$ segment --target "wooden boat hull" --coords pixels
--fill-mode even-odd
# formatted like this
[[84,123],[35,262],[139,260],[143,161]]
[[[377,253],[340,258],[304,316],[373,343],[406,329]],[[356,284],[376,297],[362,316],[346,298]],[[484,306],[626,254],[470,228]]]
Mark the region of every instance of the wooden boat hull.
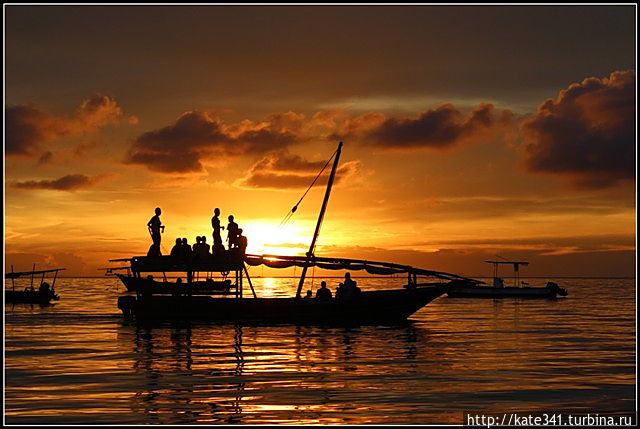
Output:
[[51,300],[57,300],[60,298],[54,294],[45,294],[38,291],[13,291],[5,290],[5,303],[19,303],[36,304],[45,305],[49,304]]
[[391,324],[402,322],[418,310],[446,292],[447,285],[436,285],[405,289],[362,292],[359,298],[351,301],[333,300],[324,302],[313,299],[279,298],[226,298],[206,296],[177,296],[155,295],[121,296],[118,300],[118,306],[126,317],[133,318],[137,321],[156,320],[202,320],[229,323],[285,324],[334,324],[345,325]]
[[567,296],[566,290],[559,288],[541,287],[537,288],[533,287],[500,287],[464,286],[452,288],[447,292],[448,297],[453,298],[492,298],[496,299],[501,298],[532,298],[551,299],[556,298],[558,295]]

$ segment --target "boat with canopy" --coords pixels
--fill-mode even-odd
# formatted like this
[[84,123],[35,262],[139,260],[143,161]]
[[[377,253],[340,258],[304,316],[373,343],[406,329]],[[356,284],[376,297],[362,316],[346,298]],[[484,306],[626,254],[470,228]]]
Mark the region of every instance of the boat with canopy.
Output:
[[[476,284],[467,284],[451,289],[447,293],[448,297],[455,298],[541,298],[552,299],[558,296],[568,296],[567,290],[558,286],[555,282],[548,282],[545,287],[537,287],[523,286],[520,280],[520,266],[529,266],[529,261],[512,261],[506,260],[502,261],[488,260],[485,263],[493,264],[493,287],[483,286]],[[498,272],[500,265],[511,265],[514,271],[513,278],[514,286],[505,286],[503,278],[499,277]]]
[[[118,307],[125,317],[138,321],[153,320],[202,320],[237,323],[354,324],[381,324],[402,322],[417,311],[452,288],[461,285],[476,285],[481,281],[453,274],[387,262],[317,256],[315,250],[343,146],[342,141],[325,166],[334,159],[319,216],[309,250],[305,256],[264,255],[242,254],[238,248],[212,254],[201,260],[178,261],[170,256],[140,256],[110,260],[128,265],[116,267],[111,270],[135,295],[119,296]],[[407,282],[402,288],[379,290],[365,290],[350,299],[333,298],[328,300],[302,298],[301,293],[309,267],[330,270],[363,271],[372,275],[406,276]],[[279,269],[294,267],[302,268],[295,297],[258,297],[253,287],[247,267],[263,266]],[[181,272],[187,281],[169,281],[167,277]],[[245,297],[245,280],[251,291],[251,297]],[[289,213],[295,213],[302,197]]]
[[[11,279],[12,290],[5,289],[5,303],[22,303],[48,305],[52,300],[56,301],[60,299],[55,291],[55,285],[59,271],[65,270],[65,268],[59,268],[43,270],[35,270],[35,265],[34,263],[32,271],[16,272],[13,271],[13,266],[11,266],[11,272],[5,273],[5,279]],[[20,278],[30,278],[30,284],[22,289],[16,290],[16,280]],[[37,277],[40,277],[39,284],[37,290],[34,286],[34,281],[38,281]],[[50,284],[48,276],[52,277]]]

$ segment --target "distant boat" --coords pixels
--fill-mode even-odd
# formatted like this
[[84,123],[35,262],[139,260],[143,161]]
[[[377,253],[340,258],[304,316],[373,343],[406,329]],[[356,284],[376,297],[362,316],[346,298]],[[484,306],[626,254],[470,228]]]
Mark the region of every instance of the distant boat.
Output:
[[[65,268],[60,268],[45,270],[41,270],[35,271],[35,264],[33,271],[19,272],[13,272],[13,265],[11,273],[5,273],[5,279],[12,279],[12,290],[5,289],[5,303],[23,303],[47,305],[51,300],[55,301],[59,300],[59,296],[55,293],[55,284],[57,277],[59,271],[65,270]],[[22,290],[15,290],[15,279],[22,277],[30,277],[30,285]],[[36,280],[36,275],[42,275],[40,279],[38,289],[34,288],[34,282]],[[46,274],[53,273],[51,284],[46,280]]]
[[[520,287],[519,274],[519,267],[529,265],[527,261],[491,261],[483,261],[494,265],[493,277],[493,287],[465,284],[461,284],[448,290],[447,295],[452,298],[552,298],[559,296],[568,296],[567,290],[558,286],[555,282],[548,282],[545,287]],[[498,265],[512,265],[514,269],[514,287],[505,287],[503,279],[498,276]]]
[[[318,257],[314,254],[315,246],[326,209],[342,148],[342,141],[333,156],[335,157],[315,231],[307,256],[244,255],[234,249],[208,256],[206,261],[177,262],[169,256],[151,257],[143,256],[112,260],[112,262],[129,262],[128,266],[115,268],[128,270],[128,274],[116,274],[128,288],[135,291],[136,295],[121,296],[118,300],[118,307],[125,317],[140,321],[156,319],[187,320],[203,320],[238,323],[351,324],[385,324],[402,322],[425,305],[447,292],[453,284],[478,284],[476,280],[452,274],[386,262],[379,262],[341,258]],[[362,270],[375,275],[407,275],[407,283],[403,288],[387,290],[361,291],[350,298],[322,300],[314,298],[302,298],[301,293],[308,267],[335,270]],[[253,266],[263,265],[273,268],[301,267],[302,271],[295,298],[258,298],[253,288],[246,264]],[[230,276],[231,284],[227,290],[201,288],[202,282],[198,280],[198,273],[203,273],[205,286],[210,274],[215,273],[220,277]],[[186,276],[186,283],[168,282],[165,274],[178,272]],[[244,278],[248,281],[253,297],[245,298],[243,294]],[[163,281],[153,278],[151,273],[161,274]],[[290,212],[295,212],[297,205]]]

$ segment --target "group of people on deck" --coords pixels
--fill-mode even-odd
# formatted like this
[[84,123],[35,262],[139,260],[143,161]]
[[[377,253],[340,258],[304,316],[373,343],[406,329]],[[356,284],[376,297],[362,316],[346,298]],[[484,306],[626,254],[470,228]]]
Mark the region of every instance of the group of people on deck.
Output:
[[[338,300],[350,300],[358,298],[360,295],[361,291],[356,282],[351,277],[349,272],[346,272],[344,282],[340,283],[336,291],[335,298]],[[319,301],[331,301],[333,297],[331,291],[327,286],[326,281],[322,281],[320,289],[317,290],[315,299]],[[311,290],[307,291],[306,299],[312,299],[313,295]]]
[[[220,224],[220,208],[215,208],[211,222],[213,229],[213,247],[208,244],[205,236],[200,236],[196,237],[196,242],[193,246],[189,245],[187,238],[177,238],[175,244],[172,249],[170,255],[178,260],[187,260],[192,258],[199,259],[205,259],[207,255],[214,255],[223,253],[225,248],[222,242],[220,230],[225,228]],[[161,233],[164,233],[165,226],[160,221],[161,210],[158,206],[155,210],[155,214],[149,221],[147,225],[152,239],[152,244],[148,252],[147,256],[162,256],[161,250]],[[247,246],[247,238],[242,235],[243,231],[234,220],[234,216],[229,214],[228,218],[227,233],[228,249],[245,254]]]

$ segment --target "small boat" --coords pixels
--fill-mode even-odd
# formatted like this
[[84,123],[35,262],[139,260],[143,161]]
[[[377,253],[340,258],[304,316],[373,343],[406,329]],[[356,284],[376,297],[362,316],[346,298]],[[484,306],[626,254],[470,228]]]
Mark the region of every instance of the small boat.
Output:
[[[264,323],[361,325],[402,323],[415,312],[448,291],[453,284],[475,285],[480,281],[452,274],[392,263],[316,256],[314,252],[342,149],[342,141],[331,158],[335,157],[316,227],[307,256],[245,255],[234,249],[209,256],[205,261],[176,262],[169,256],[146,257],[142,256],[111,260],[111,262],[128,262],[127,266],[116,268],[127,270],[127,274],[117,274],[121,281],[137,294],[118,297],[118,307],[125,317],[138,321],[157,320],[203,320],[227,323]],[[332,270],[362,270],[375,275],[407,275],[407,283],[401,288],[360,292],[349,298],[331,299],[302,298],[301,293],[309,266]],[[295,297],[286,298],[272,297],[267,298],[257,297],[246,266],[264,265],[273,268],[302,267]],[[232,280],[228,288],[205,290],[198,282],[201,274],[205,282]],[[167,281],[167,273],[181,273],[186,276],[187,284]],[[249,285],[253,296],[247,299],[243,293],[245,278]],[[162,275],[163,281],[156,280],[153,275]],[[290,212],[297,210],[297,205]]]
[[[495,261],[491,260],[483,262],[493,264],[493,287],[467,284],[460,284],[450,289],[447,293],[448,297],[453,298],[541,298],[552,299],[558,296],[568,296],[567,290],[558,286],[555,282],[548,282],[545,287],[536,287],[520,286],[519,267],[529,265],[528,261]],[[505,288],[503,279],[498,276],[498,265],[512,265],[514,269],[514,286]]]
[[[12,279],[12,290],[5,289],[5,303],[22,303],[46,305],[53,301],[59,300],[59,296],[55,293],[55,284],[57,277],[59,271],[65,270],[65,268],[60,268],[35,271],[35,264],[33,270],[25,272],[13,272],[13,265],[11,273],[5,273],[5,279]],[[26,287],[22,290],[16,290],[15,280],[21,277],[27,277],[30,276],[30,286]],[[41,275],[39,289],[34,289],[34,281],[37,275]],[[45,275],[53,273],[51,284],[46,280]]]

